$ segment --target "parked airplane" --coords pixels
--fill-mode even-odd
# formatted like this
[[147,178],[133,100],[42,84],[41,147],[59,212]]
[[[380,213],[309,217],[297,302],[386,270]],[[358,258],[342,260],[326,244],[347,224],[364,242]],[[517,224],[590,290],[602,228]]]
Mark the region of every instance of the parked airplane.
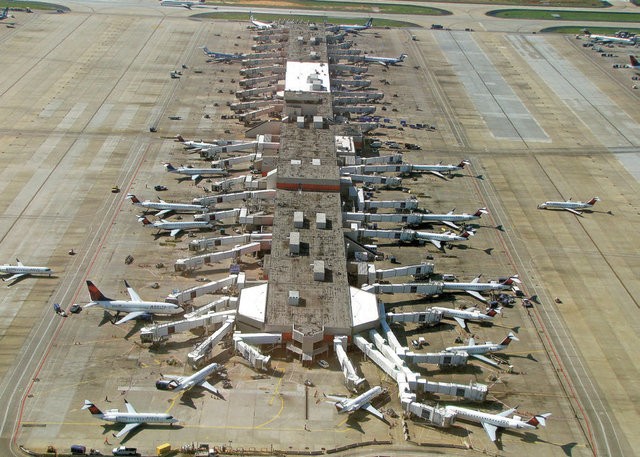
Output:
[[130,301],[122,300],[116,300],[106,297],[90,280],[86,280],[91,300],[84,308],[98,306],[109,311],[117,311],[116,320],[122,311],[128,313],[125,317],[116,321],[116,325],[126,322],[144,315],[155,314],[176,314],[182,312],[182,308],[175,304],[166,302],[159,302],[143,301],[137,293],[131,288],[126,280],[124,282],[131,299]]
[[148,200],[141,201],[133,194],[128,194],[126,198],[130,199],[134,205],[142,207],[146,209],[158,210],[160,211],[154,215],[157,217],[161,217],[171,212],[206,212],[207,207],[195,204],[173,203],[168,203],[161,199],[157,202],[153,202]]
[[403,53],[399,57],[395,58],[389,57],[380,57],[364,55],[364,62],[378,63],[387,67],[390,65],[395,65],[404,61],[407,56],[408,55]]
[[150,227],[157,228],[159,231],[164,230],[170,231],[170,236],[174,237],[178,235],[181,231],[186,230],[193,229],[210,228],[211,226],[210,222],[206,221],[184,221],[177,222],[162,220],[151,222],[145,217],[139,217],[138,221],[143,223],[144,227]]
[[454,309],[442,307],[432,307],[433,310],[442,312],[444,317],[454,319],[463,329],[467,329],[466,321],[475,321],[480,322],[492,320],[496,314],[500,313],[500,309],[489,309],[485,314],[476,308],[468,308],[464,310]]
[[205,176],[226,176],[229,174],[226,170],[218,168],[197,168],[183,167],[183,166],[176,168],[170,163],[165,163],[164,166],[168,172],[190,176],[192,180],[196,181],[200,179]]
[[638,39],[636,36],[626,37],[612,36],[604,35],[590,34],[589,37],[592,41],[601,43],[605,44],[609,43],[613,44],[634,45],[636,44]]
[[242,60],[246,58],[246,54],[236,53],[225,53],[210,51],[207,46],[203,46],[203,52],[210,58],[218,62],[226,62],[233,61]]
[[513,275],[502,282],[492,281],[483,283],[479,282],[481,276],[478,276],[468,283],[462,282],[443,282],[443,291],[464,291],[479,300],[484,302],[487,300],[479,293],[483,291],[506,290],[511,288],[514,283],[521,283],[517,275]]
[[465,231],[459,235],[449,231],[443,233],[421,232],[416,232],[416,238],[429,241],[439,249],[443,249],[443,245],[450,243],[461,241],[467,241],[469,237],[474,235],[474,231]]
[[454,214],[455,209],[445,214],[437,214],[433,213],[425,214],[421,214],[420,217],[422,222],[439,222],[452,228],[458,230],[460,227],[453,222],[464,222],[479,219],[484,214],[488,214],[487,208],[480,208],[475,213],[471,214],[464,213],[460,214]]
[[434,165],[420,165],[415,168],[421,171],[426,171],[435,175],[443,179],[447,179],[444,174],[445,173],[450,176],[452,172],[462,170],[465,166],[471,163],[467,160],[463,160],[457,165],[444,165],[441,163]]
[[633,54],[629,56],[630,60],[630,64],[625,66],[625,68],[630,68],[637,71],[640,71],[640,63]]
[[583,214],[578,209],[590,209],[594,206],[597,201],[601,201],[599,197],[594,197],[587,202],[575,201],[575,202],[570,199],[566,201],[548,201],[538,205],[538,209],[560,209],[565,210],[577,215]]
[[218,390],[206,380],[209,375],[220,370],[222,366],[216,363],[212,363],[190,376],[186,376],[162,375],[162,379],[156,381],[156,388],[160,390],[170,390],[178,392],[183,391],[187,391],[196,386],[199,386],[211,392],[216,395],[220,395]]
[[371,28],[373,19],[369,17],[369,19],[364,25],[350,24],[342,24],[338,25],[338,30],[344,31],[348,33],[357,33],[363,30],[365,30]]
[[0,20],[3,20],[8,18],[9,16],[9,8],[7,7],[5,7],[0,14]]
[[7,278],[2,278],[3,281],[13,283],[18,280],[29,275],[48,275],[50,278],[54,271],[47,267],[40,267],[26,266],[16,257],[17,265],[9,265],[11,264],[0,265],[0,275],[13,275]]
[[276,24],[259,21],[254,19],[253,15],[251,13],[250,17],[250,21],[253,26],[259,29],[267,29],[276,28],[277,26]]
[[536,429],[538,425],[546,426],[546,419],[552,414],[548,413],[536,415],[527,421],[523,421],[520,416],[507,417],[516,412],[516,408],[509,409],[498,414],[492,414],[466,408],[449,405],[444,408],[454,414],[456,419],[460,419],[481,424],[491,440],[496,442],[496,433],[498,428],[523,429]]
[[122,423],[126,424],[124,428],[114,435],[117,438],[127,434],[136,428],[143,424],[150,423],[167,423],[172,424],[178,422],[173,416],[165,413],[138,413],[133,406],[125,399],[125,404],[127,408],[127,412],[121,412],[117,409],[108,410],[104,413],[93,403],[86,399],[82,409],[88,409],[92,415],[106,421],[117,423]]
[[376,386],[352,399],[346,397],[325,395],[331,402],[335,402],[334,405],[338,411],[339,414],[350,413],[360,409],[362,409],[374,415],[380,419],[385,420],[382,412],[371,405],[371,400],[384,392],[381,386]]
[[482,344],[476,345],[473,337],[469,339],[469,343],[468,345],[448,347],[444,349],[447,352],[454,352],[463,351],[475,358],[493,366],[498,366],[498,364],[483,355],[487,353],[501,351],[507,348],[511,341],[520,341],[513,332],[510,332],[507,337],[504,338],[501,343],[497,344],[489,342]]

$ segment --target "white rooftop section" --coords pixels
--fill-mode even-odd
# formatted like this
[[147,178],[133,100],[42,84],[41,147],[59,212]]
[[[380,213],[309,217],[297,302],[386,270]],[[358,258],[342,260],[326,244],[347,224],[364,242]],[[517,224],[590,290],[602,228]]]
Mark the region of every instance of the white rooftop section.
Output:
[[350,287],[350,292],[353,326],[357,331],[358,327],[366,326],[380,319],[379,309],[378,308],[377,297],[373,294],[354,287]]
[[263,284],[253,287],[244,288],[241,292],[238,305],[238,314],[246,317],[257,323],[264,324],[265,320],[265,314],[268,284]]
[[285,87],[285,91],[304,92],[330,92],[329,66],[325,63],[317,62],[302,62],[288,61],[286,65]]

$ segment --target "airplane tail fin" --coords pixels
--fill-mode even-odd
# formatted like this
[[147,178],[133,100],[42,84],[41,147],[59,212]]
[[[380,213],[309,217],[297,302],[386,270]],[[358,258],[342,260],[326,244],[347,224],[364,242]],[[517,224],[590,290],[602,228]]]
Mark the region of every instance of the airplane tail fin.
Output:
[[167,171],[172,172],[176,171],[177,169],[170,163],[164,163],[164,165]]
[[[177,141],[183,143],[185,142],[185,139],[179,134],[175,136],[176,140]],[[204,49],[206,50],[206,46]]]
[[369,28],[370,27],[372,26],[372,23],[373,19],[372,18],[368,18],[370,19],[365,23],[365,27]]
[[510,332],[507,337],[505,337],[503,341],[499,344],[501,345],[508,346],[511,341],[516,340],[514,341],[519,341],[519,339],[517,338],[513,332]]
[[[210,54],[210,52],[207,46],[203,46],[202,48],[204,53],[205,53],[205,55],[209,56]],[[184,142],[184,140],[181,140],[181,142]]]
[[87,284],[90,295],[91,300],[95,302],[102,301],[113,301],[112,299],[107,297],[89,280],[87,280],[86,283]]
[[540,415],[536,415],[530,419],[527,423],[527,424],[532,425],[537,427],[539,425],[544,426],[542,427],[546,426],[546,419],[551,416],[551,413],[545,413]]
[[517,274],[507,278],[503,283],[502,281],[502,285],[510,285],[514,283],[521,283]]
[[458,167],[463,168],[466,166],[464,165],[468,165],[470,164],[469,160],[465,160],[467,159],[463,160],[458,164]]
[[491,317],[493,317],[496,315],[501,313],[501,308],[492,308],[487,311],[486,314],[487,315]]
[[103,414],[101,410],[94,404],[88,400],[85,400],[82,409],[88,409],[92,415],[101,415]]
[[128,194],[127,197],[128,198],[135,204],[140,203],[140,200],[133,194]]
[[460,236],[468,239],[470,236],[474,236],[476,234],[471,230],[465,230]]
[[143,216],[138,218],[138,221],[143,223],[143,225],[152,225],[152,223],[145,217]]
[[631,55],[629,56],[630,60],[630,65],[633,67],[640,67],[640,63],[634,55]]
[[487,208],[480,208],[472,215],[479,217],[480,217],[484,214],[488,214],[488,212]]
[[600,198],[598,197],[594,197],[587,202],[587,203],[592,206],[598,201],[600,201]]

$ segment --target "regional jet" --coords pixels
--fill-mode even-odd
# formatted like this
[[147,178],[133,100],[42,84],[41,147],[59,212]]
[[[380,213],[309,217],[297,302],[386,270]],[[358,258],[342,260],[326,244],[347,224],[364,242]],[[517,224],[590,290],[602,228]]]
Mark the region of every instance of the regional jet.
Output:
[[133,288],[131,288],[126,280],[124,282],[131,299],[130,301],[122,300],[115,300],[107,297],[89,280],[86,281],[90,295],[91,301],[84,308],[98,306],[109,311],[117,311],[116,318],[117,320],[121,312],[129,313],[124,317],[116,321],[114,325],[117,325],[145,315],[156,314],[175,314],[180,313],[184,310],[176,304],[165,302],[159,302],[143,301]]
[[253,15],[251,13],[250,17],[250,21],[252,25],[258,29],[266,29],[277,28],[276,24],[259,21],[254,19]]
[[464,213],[460,214],[454,214],[455,209],[445,214],[438,214],[432,213],[424,214],[420,214],[420,221],[428,223],[431,222],[439,222],[452,228],[459,231],[460,227],[453,222],[465,222],[478,219],[484,214],[488,214],[487,208],[480,208],[475,213],[471,214]]
[[605,44],[609,43],[613,44],[632,45],[636,45],[638,37],[634,36],[626,37],[591,34],[589,36],[590,40],[601,43]]
[[153,202],[148,200],[141,201],[133,194],[128,194],[126,198],[130,199],[134,205],[142,207],[146,209],[156,210],[160,211],[155,214],[156,217],[160,218],[171,212],[206,212],[207,207],[196,204],[172,203],[168,203],[161,199],[157,202]]
[[560,209],[568,211],[579,216],[583,213],[577,210],[584,209],[590,209],[594,206],[597,201],[601,201],[599,197],[594,197],[586,202],[577,201],[573,201],[570,199],[566,201],[548,201],[538,205],[538,209]]
[[204,53],[211,59],[216,62],[226,62],[242,60],[246,58],[246,54],[238,53],[224,53],[211,51],[205,46],[202,47]]
[[165,413],[138,413],[133,406],[125,398],[125,404],[128,412],[121,412],[117,409],[108,410],[104,413],[93,403],[86,399],[82,409],[88,409],[93,416],[109,422],[120,423],[126,424],[124,428],[114,435],[117,438],[127,434],[141,425],[149,423],[155,423],[172,424],[178,422],[173,416]]
[[531,430],[536,429],[538,425],[546,426],[546,419],[552,414],[548,413],[536,415],[527,421],[523,421],[520,416],[515,416],[508,418],[516,411],[516,407],[497,414],[492,414],[466,408],[449,405],[445,407],[446,411],[454,414],[456,419],[479,423],[481,424],[491,440],[496,441],[496,433],[498,428],[521,429]]
[[479,282],[481,276],[478,276],[469,283],[459,282],[443,282],[443,291],[464,291],[480,301],[486,302],[486,299],[479,293],[482,291],[487,291],[506,290],[512,287],[513,283],[521,283],[517,275],[513,275],[502,282],[494,281],[483,283]]
[[346,397],[325,395],[331,402],[335,402],[334,405],[338,411],[339,414],[350,413],[362,409],[374,415],[384,421],[383,413],[371,405],[371,402],[374,398],[383,393],[383,389],[379,386],[375,386],[357,397],[352,399]]
[[499,308],[495,309],[491,308],[485,314],[476,308],[468,308],[464,310],[441,307],[432,307],[432,309],[443,313],[443,317],[454,319],[463,329],[467,330],[467,325],[466,321],[474,321],[483,322],[492,320],[494,316],[500,312]]
[[439,249],[443,249],[443,246],[455,242],[464,241],[468,241],[469,237],[474,235],[474,231],[467,231],[465,230],[462,234],[458,235],[452,232],[448,231],[444,233],[421,232],[416,232],[416,239],[426,240],[430,242]]
[[50,278],[53,272],[49,267],[40,267],[26,266],[16,257],[17,265],[9,265],[11,264],[0,265],[0,275],[13,275],[6,278],[2,278],[3,281],[13,283],[22,278],[31,275],[48,275]]
[[170,163],[165,163],[164,166],[168,172],[190,176],[192,180],[197,181],[202,178],[206,176],[226,176],[230,173],[226,170],[218,168],[199,168],[183,167],[183,166],[176,168]]
[[380,57],[364,55],[364,62],[378,63],[387,67],[390,65],[395,65],[404,61],[407,56],[408,55],[403,53],[399,57],[395,58],[391,57]]
[[173,237],[177,236],[181,231],[186,230],[193,229],[210,228],[211,226],[210,222],[206,221],[184,221],[176,222],[164,220],[162,219],[158,221],[151,222],[144,216],[138,218],[138,221],[143,223],[143,226],[148,227],[156,228],[160,231],[165,230],[170,232],[170,236]]
[[471,163],[467,160],[463,160],[457,165],[444,165],[441,163],[433,165],[414,165],[413,168],[416,171],[423,171],[431,173],[443,179],[446,179],[445,173],[450,176],[452,172],[462,170],[465,166]]
[[363,30],[367,30],[367,29],[371,28],[373,19],[369,17],[369,19],[364,25],[350,24],[344,24],[338,25],[338,29],[339,31],[343,31],[349,33],[357,33]]
[[498,366],[498,364],[483,355],[487,353],[501,351],[507,348],[511,341],[520,341],[513,332],[510,332],[507,337],[504,338],[501,343],[497,344],[489,342],[477,345],[473,337],[469,339],[469,344],[464,346],[454,346],[445,348],[445,352],[456,352],[463,351],[477,359],[493,366]]
[[162,379],[156,380],[156,388],[160,390],[171,390],[176,392],[187,391],[196,386],[199,386],[209,391],[214,394],[219,396],[220,394],[218,390],[205,379],[210,375],[220,370],[222,366],[216,363],[212,363],[190,376],[166,375],[162,375]]

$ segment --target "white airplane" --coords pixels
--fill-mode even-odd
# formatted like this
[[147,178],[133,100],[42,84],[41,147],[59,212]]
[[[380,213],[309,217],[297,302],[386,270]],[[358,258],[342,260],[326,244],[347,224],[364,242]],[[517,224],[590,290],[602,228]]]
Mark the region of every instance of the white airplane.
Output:
[[369,19],[364,25],[350,24],[342,24],[338,25],[338,30],[344,31],[348,33],[357,33],[363,30],[365,30],[371,28],[373,19],[369,17]]
[[546,420],[552,414],[548,413],[536,415],[527,421],[523,421],[520,416],[507,417],[516,412],[516,408],[509,409],[498,414],[492,414],[460,407],[450,405],[445,407],[445,410],[454,414],[456,419],[460,419],[481,424],[491,440],[496,442],[496,433],[498,428],[521,429],[527,429],[529,430],[536,429],[538,425],[545,426]]
[[160,5],[163,6],[172,6],[183,7],[190,10],[193,6],[200,6],[205,4],[205,0],[192,1],[188,0],[184,1],[176,0],[161,0]]
[[380,419],[385,420],[382,412],[371,405],[371,401],[383,392],[382,387],[376,386],[352,399],[346,397],[326,395],[324,396],[333,402],[339,414],[350,413],[360,409],[362,409],[374,415]]
[[130,301],[122,300],[116,300],[106,297],[90,280],[86,280],[91,300],[84,308],[98,306],[109,311],[117,311],[116,320],[119,316],[120,312],[124,312],[128,313],[125,317],[115,322],[115,326],[141,316],[151,314],[175,314],[180,313],[184,310],[176,304],[165,302],[159,302],[143,301],[137,293],[129,285],[126,280],[124,282],[131,299]]
[[263,22],[261,21],[255,20],[252,14],[250,14],[250,21],[252,25],[258,29],[268,29],[277,28],[276,24],[272,23]]
[[429,241],[435,246],[439,249],[442,249],[444,244],[451,243],[461,241],[467,241],[469,237],[474,235],[474,231],[465,231],[459,235],[449,231],[443,233],[421,232],[416,232],[416,238]]
[[164,230],[170,231],[170,236],[173,237],[177,236],[181,231],[191,229],[211,228],[210,222],[206,221],[184,221],[177,222],[162,220],[151,222],[145,217],[139,217],[138,221],[143,223],[143,226],[157,228],[159,231]]
[[463,351],[475,358],[493,366],[498,366],[498,364],[483,355],[487,353],[501,351],[507,348],[512,340],[519,341],[519,340],[512,331],[498,344],[487,342],[483,344],[476,345],[474,338],[469,338],[469,344],[465,346],[454,346],[445,348],[445,352],[454,352]]
[[577,201],[573,201],[570,199],[566,201],[548,201],[538,205],[538,209],[560,209],[565,210],[577,215],[581,215],[580,209],[590,209],[594,206],[597,201],[601,201],[599,197],[594,197],[586,202]]
[[164,163],[165,168],[168,172],[190,176],[192,180],[196,181],[200,179],[205,176],[226,176],[230,173],[226,170],[218,168],[197,168],[183,167],[183,166],[176,168],[170,163]]
[[217,62],[226,62],[233,61],[242,60],[246,58],[246,54],[236,53],[230,54],[232,53],[224,53],[211,51],[205,46],[203,46],[203,50],[206,55],[210,58]]
[[203,142],[202,140],[198,141],[189,140],[185,140],[181,135],[176,135],[176,141],[183,143],[186,149],[197,149],[197,150],[211,148],[218,145],[215,143]]
[[638,39],[636,36],[626,37],[613,36],[593,34],[588,34],[591,41],[602,43],[608,43],[628,45],[635,45]]
[[211,392],[216,395],[220,395],[218,390],[206,380],[209,375],[220,370],[222,367],[216,363],[212,363],[190,376],[162,375],[162,379],[156,381],[156,388],[160,390],[170,390],[178,392],[183,391],[187,391],[196,386],[199,386]]
[[126,198],[130,199],[134,205],[142,207],[146,209],[158,210],[160,211],[154,215],[157,217],[161,217],[171,212],[206,212],[207,207],[195,204],[173,203],[168,203],[161,199],[157,202],[153,202],[148,200],[141,201],[133,194],[128,194]]
[[106,421],[126,424],[124,428],[114,435],[117,438],[127,434],[136,428],[143,424],[150,423],[167,423],[172,424],[178,422],[173,416],[165,413],[138,413],[132,405],[125,399],[125,404],[127,408],[127,412],[121,412],[117,409],[108,410],[104,413],[93,403],[86,399],[82,409],[88,409],[92,415]]
[[443,179],[446,179],[445,173],[448,175],[455,171],[462,170],[465,166],[470,164],[470,161],[466,160],[462,160],[458,165],[444,165],[441,163],[433,165],[415,165],[414,168],[418,171],[425,171],[433,174]]
[[380,57],[364,55],[364,62],[378,63],[387,67],[390,65],[395,65],[399,63],[403,62],[408,55],[403,53],[399,57],[395,58],[389,57]]
[[483,283],[479,282],[481,276],[478,276],[470,282],[443,282],[443,291],[457,291],[459,290],[464,291],[480,301],[486,302],[486,299],[479,293],[482,291],[505,290],[510,289],[514,283],[521,283],[517,275],[513,275],[502,282],[492,281]]
[[12,283],[24,277],[31,275],[48,275],[50,278],[54,271],[47,267],[40,267],[26,266],[16,257],[17,265],[9,265],[11,264],[0,265],[0,275],[13,275],[7,278],[2,278],[3,281]]
[[425,214],[421,214],[420,217],[422,222],[440,222],[458,231],[460,227],[453,222],[464,222],[479,219],[484,214],[488,214],[487,208],[480,208],[475,213],[471,214],[464,213],[460,214],[454,214],[455,209],[445,214],[437,214],[433,213]]
[[467,329],[467,325],[466,321],[475,321],[480,322],[492,320],[496,314],[500,313],[500,309],[489,309],[485,314],[476,308],[469,308],[462,310],[440,307],[432,307],[433,310],[442,312],[444,317],[454,319],[463,329]]

